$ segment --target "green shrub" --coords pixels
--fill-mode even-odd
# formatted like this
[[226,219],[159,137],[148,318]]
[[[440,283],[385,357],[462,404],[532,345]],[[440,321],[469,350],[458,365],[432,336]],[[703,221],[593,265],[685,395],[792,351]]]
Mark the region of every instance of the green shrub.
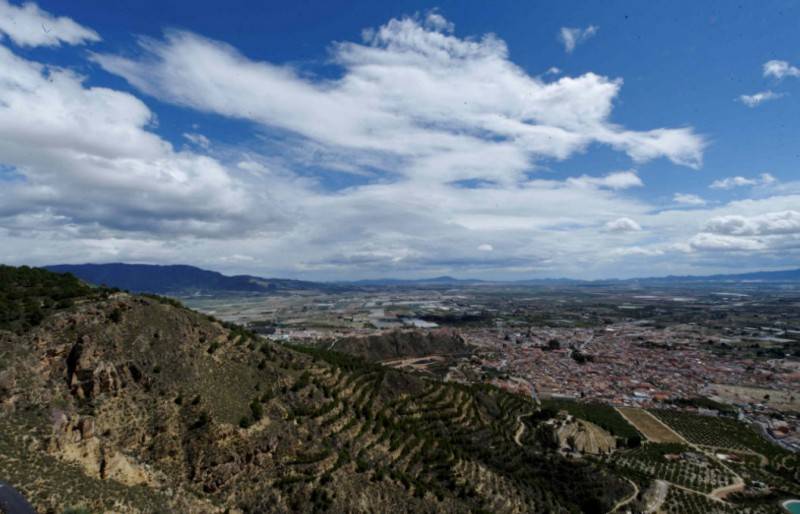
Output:
[[251,413],[253,420],[258,421],[262,419],[264,413],[263,408],[258,398],[251,400],[250,407]]

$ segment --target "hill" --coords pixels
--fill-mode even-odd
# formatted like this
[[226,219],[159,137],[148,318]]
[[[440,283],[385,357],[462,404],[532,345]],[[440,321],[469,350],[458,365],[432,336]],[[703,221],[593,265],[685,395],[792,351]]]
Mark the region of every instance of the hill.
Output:
[[344,337],[336,340],[333,345],[337,351],[359,356],[370,361],[378,361],[408,357],[419,357],[431,355],[438,355],[469,354],[473,350],[456,331],[448,329],[437,329],[428,331],[406,330],[399,330],[380,334],[361,337]]
[[186,309],[173,300],[84,287],[77,279],[29,269],[1,268],[0,291],[18,307],[0,329],[0,466],[5,480],[24,494],[40,512],[64,513],[68,507],[93,512],[253,513],[258,512],[606,512],[632,488],[598,462],[568,460],[539,442],[532,401],[485,386],[466,386],[426,380],[340,353],[277,345],[242,329]]
[[91,284],[113,287],[133,292],[144,292],[164,294],[219,293],[229,292],[248,293],[267,293],[290,290],[321,289],[325,285],[297,280],[263,278],[245,275],[227,276],[217,272],[186,265],[155,265],[110,263],[104,264],[53,265],[44,268],[57,273],[70,273]]

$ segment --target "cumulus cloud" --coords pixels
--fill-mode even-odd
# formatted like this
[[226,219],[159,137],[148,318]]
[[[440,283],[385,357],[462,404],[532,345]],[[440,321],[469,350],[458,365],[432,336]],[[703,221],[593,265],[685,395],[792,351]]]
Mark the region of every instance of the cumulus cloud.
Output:
[[698,195],[693,194],[675,193],[673,197],[674,202],[682,205],[697,206],[705,205],[706,201]]
[[0,0],[0,35],[4,35],[11,39],[16,45],[24,47],[49,46],[58,46],[62,44],[75,45],[100,41],[100,36],[92,29],[85,27],[66,17],[57,17],[39,8],[35,3],[27,2],[19,6],[10,3],[6,0]]
[[577,45],[587,40],[596,35],[598,27],[590,24],[587,28],[578,28],[562,27],[559,32],[558,36],[558,40],[563,44],[564,48],[567,53],[572,53],[575,49]]
[[763,64],[763,73],[764,77],[773,77],[779,79],[786,77],[800,77],[800,68],[792,65],[786,61],[780,60],[771,60]]
[[769,173],[761,173],[758,177],[752,178],[748,178],[741,176],[728,177],[726,178],[713,181],[710,186],[713,189],[732,189],[737,187],[752,186],[764,186],[773,184],[778,180]]
[[739,236],[756,236],[790,234],[800,234],[800,212],[792,210],[777,212],[772,212],[750,217],[739,215],[722,216],[711,219],[706,225],[706,230],[712,233]]
[[641,226],[635,220],[625,217],[610,221],[605,224],[606,231],[616,233],[637,232],[642,230]]
[[776,258],[780,255],[789,256],[796,253],[800,245],[800,212],[793,210],[785,210],[750,215],[738,214],[730,214],[713,217],[706,222],[699,233],[689,239],[688,245],[691,251],[717,252],[745,252],[772,255]]
[[115,230],[198,235],[214,237],[237,232],[251,226],[243,222],[255,202],[245,188],[234,179],[223,164],[212,158],[187,151],[180,152],[146,128],[153,122],[153,114],[141,101],[129,94],[104,88],[84,86],[84,78],[66,69],[51,67],[23,59],[0,45],[0,162],[14,170],[18,178],[0,188],[0,225],[17,231],[33,216],[37,217],[38,228],[43,230],[66,226],[81,233]]
[[739,101],[748,107],[753,108],[767,101],[778,99],[785,95],[781,93],[776,93],[770,90],[760,92],[749,95],[743,94],[738,97]]

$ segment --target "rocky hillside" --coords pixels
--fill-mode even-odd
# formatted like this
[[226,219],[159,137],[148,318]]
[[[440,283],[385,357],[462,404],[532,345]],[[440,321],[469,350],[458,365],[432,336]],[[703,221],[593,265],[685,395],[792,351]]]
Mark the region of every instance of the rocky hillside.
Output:
[[579,419],[564,413],[546,422],[542,428],[549,427],[552,432],[552,439],[559,449],[563,450],[595,455],[609,454],[616,448],[617,444],[616,438],[598,426],[588,421]]
[[[23,493],[40,512],[183,512],[192,513],[253,512],[604,512],[630,492],[630,485],[591,463],[567,460],[539,443],[530,413],[537,408],[526,399],[486,387],[466,387],[422,379],[339,353],[276,345],[163,299],[88,288],[76,281],[49,275],[22,279],[30,270],[2,269],[0,288],[19,307],[0,329],[0,468],[4,479]],[[56,300],[69,290],[67,301]]]

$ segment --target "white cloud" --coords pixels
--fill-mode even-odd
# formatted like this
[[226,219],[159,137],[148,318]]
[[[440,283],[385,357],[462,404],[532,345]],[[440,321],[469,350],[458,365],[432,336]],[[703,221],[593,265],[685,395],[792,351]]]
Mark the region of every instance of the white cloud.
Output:
[[757,240],[729,236],[711,233],[699,233],[691,238],[689,242],[690,247],[694,250],[709,251],[753,251],[764,250],[767,245]]
[[778,180],[769,173],[763,173],[755,178],[748,178],[740,176],[729,177],[713,181],[710,186],[713,189],[732,189],[737,187],[752,186],[766,186],[774,183]]
[[772,212],[750,217],[739,215],[731,215],[712,218],[706,225],[706,230],[711,233],[737,236],[757,236],[791,234],[800,234],[800,212],[793,210],[787,210],[778,212]]
[[[689,239],[690,250],[708,252],[745,252],[769,255],[775,258],[786,255],[791,263],[800,248],[800,212],[793,210],[785,210],[748,215],[742,214],[728,214],[714,217],[706,221],[700,232]],[[745,201],[742,206],[755,205],[754,201]]]
[[775,177],[768,173],[763,173],[759,175],[760,183],[760,185],[770,185],[776,182],[777,180]]
[[684,205],[697,206],[705,205],[706,201],[698,195],[693,194],[675,193],[673,197],[673,202]]
[[612,255],[623,257],[628,256],[635,256],[654,257],[664,255],[664,250],[659,248],[635,246],[631,247],[626,247],[614,249]]
[[93,30],[80,25],[68,17],[56,17],[49,13],[40,9],[35,3],[27,2],[19,6],[10,3],[6,0],[0,0],[0,34],[4,34],[19,46],[25,47],[46,46],[58,46],[63,43],[74,45],[100,41],[100,36]]
[[634,220],[626,217],[622,217],[612,221],[606,222],[605,227],[606,231],[618,233],[637,232],[642,230],[641,226]]
[[292,145],[308,144],[331,154],[367,157],[385,172],[419,180],[440,183],[471,179],[507,182],[517,181],[541,159],[565,159],[593,143],[607,144],[640,162],[665,157],[676,163],[698,168],[706,141],[689,128],[657,128],[646,131],[631,131],[611,122],[609,118],[623,81],[589,73],[545,83],[510,62],[506,45],[494,35],[462,39],[423,19],[394,19],[375,30],[367,31],[365,43],[336,43],[332,49],[332,62],[342,67],[340,78],[332,80],[313,79],[288,66],[249,60],[227,45],[187,32],[169,31],[163,40],[141,39],[142,54],[137,58],[100,54],[92,58],[108,71],[123,76],[136,88],[166,101],[234,118],[251,120],[272,131],[285,132],[300,139]]
[[454,24],[446,19],[446,18],[436,11],[429,11],[425,16],[425,26],[434,31],[452,33],[455,29]]
[[800,68],[792,65],[786,61],[780,60],[771,60],[763,64],[763,73],[764,77],[773,77],[779,79],[786,77],[800,77]]
[[211,144],[210,140],[205,136],[201,134],[197,133],[184,133],[182,136],[190,142],[204,149],[208,149]]
[[169,143],[147,130],[154,116],[143,103],[130,94],[99,87],[85,87],[83,78],[66,69],[49,67],[19,57],[0,45],[0,163],[13,169],[20,179],[4,184],[0,191],[0,225],[12,230],[24,228],[32,216],[38,220],[38,229],[47,231],[66,226],[78,233],[106,234],[110,231],[179,234],[217,237],[252,229],[250,209],[258,203],[248,189],[235,180],[223,164],[212,158],[187,151],[176,152]]
[[750,95],[743,94],[738,97],[739,101],[748,107],[753,108],[758,106],[764,102],[780,98],[785,95],[781,93],[776,93],[770,90],[767,90]]
[[[635,171],[587,170],[587,174],[562,180],[535,178],[537,169],[602,144],[628,154],[635,162],[664,157],[682,165],[700,166],[705,140],[686,127],[631,131],[611,121],[623,81],[589,73],[545,83],[511,63],[504,43],[493,36],[463,39],[454,36],[452,26],[429,16],[394,21],[367,33],[365,43],[336,43],[331,53],[340,77],[329,81],[286,66],[249,60],[227,45],[183,32],[169,32],[163,40],[142,39],[142,54],[132,59],[105,55],[94,58],[148,94],[190,108],[251,122],[266,136],[234,148],[207,144],[195,127],[184,129],[188,143],[177,149],[155,133],[153,112],[132,94],[95,86],[72,72],[23,59],[2,48],[0,56],[0,176],[14,175],[0,186],[0,261],[37,263],[96,260],[185,261],[238,272],[330,278],[374,274],[540,274],[581,276],[620,273],[613,259],[625,258],[624,274],[650,273],[647,259],[668,254],[705,230],[704,220],[735,213],[750,217],[762,214],[766,205],[732,204],[718,208],[660,210],[628,191],[644,184]],[[340,172],[358,176],[333,189],[326,179]],[[789,197],[772,198],[775,212],[788,209]]]
[[575,50],[576,46],[594,36],[598,30],[598,26],[590,25],[584,29],[578,28],[562,27],[559,32],[558,39],[564,46],[566,52],[571,53]]
[[596,177],[584,175],[568,179],[568,183],[582,187],[595,187],[606,188],[615,190],[626,189],[633,187],[642,187],[643,183],[634,170],[614,172],[601,177]]

